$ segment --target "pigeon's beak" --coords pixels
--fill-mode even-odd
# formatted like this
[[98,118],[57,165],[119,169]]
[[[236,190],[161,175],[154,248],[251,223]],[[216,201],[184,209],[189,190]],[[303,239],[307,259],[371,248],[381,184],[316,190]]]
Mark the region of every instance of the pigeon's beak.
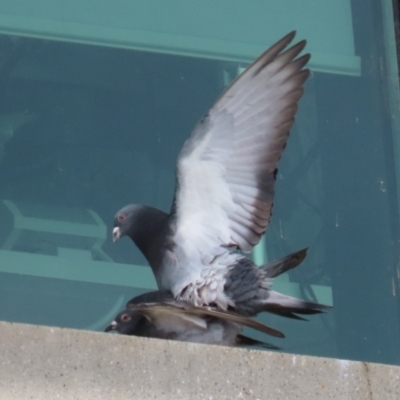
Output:
[[116,321],[113,321],[110,325],[106,327],[104,331],[107,332],[109,332],[116,329],[117,325]]
[[115,227],[112,232],[112,238],[113,242],[115,242],[120,239],[121,235],[121,232],[119,227]]

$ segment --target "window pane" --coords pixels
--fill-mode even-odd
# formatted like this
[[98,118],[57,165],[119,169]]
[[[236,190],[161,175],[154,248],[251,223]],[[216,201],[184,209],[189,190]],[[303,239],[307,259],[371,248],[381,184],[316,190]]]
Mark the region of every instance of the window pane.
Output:
[[387,0],[375,1],[263,0],[244,7],[242,2],[221,1],[183,2],[178,0],[145,2],[119,0],[119,8],[104,1],[80,0],[80,7],[62,2],[32,0],[28,2],[3,1],[0,7],[0,270],[0,319],[96,330],[102,330],[131,297],[157,287],[144,258],[127,238],[113,245],[110,235],[114,213],[122,206],[131,202],[148,204],[168,211],[174,194],[176,155],[198,120],[204,115],[229,81],[269,45],[291,30],[298,29],[297,39],[307,38],[312,70],[287,147],[279,165],[274,213],[266,236],[252,256],[260,264],[308,246],[308,257],[302,266],[276,279],[275,288],[285,293],[333,305],[334,309],[321,316],[314,316],[306,323],[263,314],[260,319],[285,332],[286,340],[267,339],[289,352],[400,364],[398,186],[399,160],[399,111],[398,76],[392,3]]

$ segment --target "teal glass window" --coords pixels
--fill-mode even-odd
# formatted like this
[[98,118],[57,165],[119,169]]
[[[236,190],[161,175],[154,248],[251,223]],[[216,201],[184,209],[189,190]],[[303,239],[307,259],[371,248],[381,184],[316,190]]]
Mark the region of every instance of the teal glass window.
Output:
[[252,255],[259,264],[308,246],[309,254],[303,265],[276,280],[275,287],[278,291],[335,306],[327,314],[311,317],[309,322],[292,321],[265,314],[259,318],[287,334],[286,340],[267,339],[287,352],[400,364],[399,243],[399,91],[395,25],[398,21],[397,4],[387,0],[305,0],[203,1],[73,0],[67,2],[44,0],[3,0],[0,5],[0,314],[2,320],[95,330],[102,330],[131,297],[157,287],[144,258],[127,238],[113,245],[110,235],[115,211],[129,202],[150,204],[168,212],[173,197],[176,157],[185,139],[226,85],[249,63],[275,41],[295,28],[298,39],[307,39],[311,73],[287,147],[279,166],[274,213],[266,236]]

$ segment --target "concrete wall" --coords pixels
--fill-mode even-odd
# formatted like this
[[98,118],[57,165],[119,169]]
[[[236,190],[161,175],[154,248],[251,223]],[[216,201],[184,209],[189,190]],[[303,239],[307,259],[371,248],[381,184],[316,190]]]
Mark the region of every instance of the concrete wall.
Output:
[[91,332],[0,322],[0,399],[80,399],[84,400],[99,399],[239,399],[352,399],[400,399],[400,367],[251,350],[137,338]]

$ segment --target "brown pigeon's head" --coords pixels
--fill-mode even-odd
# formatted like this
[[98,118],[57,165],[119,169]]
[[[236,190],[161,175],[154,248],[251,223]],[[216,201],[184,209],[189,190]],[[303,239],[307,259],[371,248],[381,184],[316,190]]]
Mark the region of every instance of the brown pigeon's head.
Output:
[[137,335],[139,334],[144,323],[146,323],[146,318],[141,314],[136,311],[132,310],[123,310],[116,316],[114,321],[110,325],[105,328],[105,332],[115,331],[121,334],[130,335]]

